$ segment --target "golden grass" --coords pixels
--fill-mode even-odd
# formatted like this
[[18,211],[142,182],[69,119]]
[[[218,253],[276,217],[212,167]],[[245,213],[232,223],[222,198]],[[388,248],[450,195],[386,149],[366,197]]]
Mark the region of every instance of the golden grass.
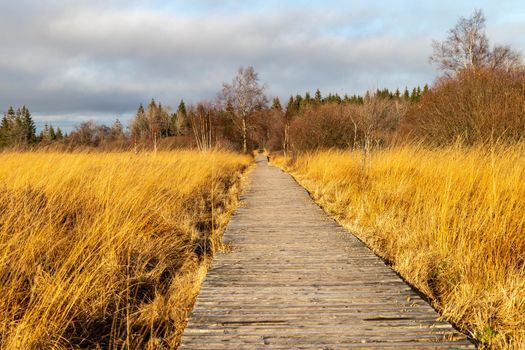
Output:
[[113,153],[108,154],[14,153],[0,153],[0,347],[7,349],[126,348],[167,349],[176,347],[212,252],[217,248],[221,231],[236,205],[241,173],[250,163],[250,158],[225,152],[196,153],[191,150],[153,154]]
[[274,162],[289,170],[323,207],[363,240],[379,255],[387,259],[401,275],[431,298],[444,317],[456,324],[482,343],[482,347],[497,349],[525,349],[525,145],[469,148],[452,147],[432,150],[414,146],[406,146],[377,152],[363,165],[362,154],[339,151],[327,151],[301,155],[293,162],[278,157]]

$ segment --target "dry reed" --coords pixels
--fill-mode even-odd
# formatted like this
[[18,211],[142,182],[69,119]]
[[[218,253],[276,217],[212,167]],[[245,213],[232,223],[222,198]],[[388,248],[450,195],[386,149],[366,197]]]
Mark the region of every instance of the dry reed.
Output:
[[24,153],[0,153],[0,347],[7,349],[64,349],[68,348],[153,349],[168,349],[176,347],[201,281],[205,274],[209,258],[218,246],[220,233],[236,205],[241,173],[251,161],[248,157],[224,152],[175,151],[155,154],[111,153],[106,154]]
[[431,298],[443,317],[453,322],[481,343],[481,347],[497,349],[525,349],[525,144],[520,145],[464,148],[458,146],[438,149],[426,149],[415,146],[405,146],[379,151],[363,162],[362,154],[342,151],[323,151],[300,155],[292,162],[279,157],[275,162],[290,171],[323,207],[363,240],[379,255],[387,259],[402,276]]

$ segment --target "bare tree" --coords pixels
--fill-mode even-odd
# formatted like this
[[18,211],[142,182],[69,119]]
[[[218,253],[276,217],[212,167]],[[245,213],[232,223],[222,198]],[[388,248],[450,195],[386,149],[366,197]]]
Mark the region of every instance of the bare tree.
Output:
[[483,67],[497,69],[510,69],[520,65],[520,55],[506,46],[496,46],[491,51],[488,38],[485,33],[485,24],[486,20],[482,10],[475,10],[470,18],[461,17],[455,27],[449,30],[447,38],[443,42],[433,41],[433,54],[430,58],[430,62],[434,63],[448,75],[452,74],[464,69]]
[[200,150],[204,151],[208,150],[212,148],[212,114],[214,114],[214,108],[209,104],[199,103],[196,108],[190,108],[188,115],[189,124],[190,124],[194,135],[197,146]]
[[240,130],[242,136],[243,152],[247,153],[247,141],[250,118],[257,109],[260,109],[267,104],[267,98],[264,93],[265,87],[259,83],[258,75],[252,66],[245,68],[241,66],[238,71],[231,84],[223,84],[223,88],[219,96],[220,103],[224,106],[230,106],[234,110],[231,114],[232,119],[237,129]]
[[519,70],[522,66],[520,53],[513,50],[507,45],[498,45],[494,47],[490,56],[489,67],[493,69],[503,69],[507,71]]

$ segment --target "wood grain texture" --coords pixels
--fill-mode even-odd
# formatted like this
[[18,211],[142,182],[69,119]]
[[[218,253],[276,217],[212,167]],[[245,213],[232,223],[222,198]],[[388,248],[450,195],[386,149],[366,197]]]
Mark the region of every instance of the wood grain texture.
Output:
[[241,206],[232,218],[224,234],[224,240],[231,248],[229,252],[217,254],[202,287],[183,337],[180,349],[473,349],[474,345],[448,323],[438,320],[439,315],[387,266],[357,239],[325,214],[311,199],[306,191],[295,182],[291,176],[274,167],[268,166],[265,157],[257,157],[257,168],[251,174],[251,180]]

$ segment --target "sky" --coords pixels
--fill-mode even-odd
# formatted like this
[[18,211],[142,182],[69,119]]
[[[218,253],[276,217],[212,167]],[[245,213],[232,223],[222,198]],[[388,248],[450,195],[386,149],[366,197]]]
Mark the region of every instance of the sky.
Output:
[[517,51],[525,53],[525,1],[415,1],[358,1],[326,0],[322,1],[162,0],[0,0],[0,111],[5,111],[10,106],[27,105],[40,128],[45,122],[69,130],[86,119],[110,124],[117,117],[126,124],[141,103],[146,104],[153,98],[175,109],[182,98],[188,105],[203,100],[213,100],[225,82],[231,81],[239,66],[253,66],[266,86],[267,95],[287,99],[290,95],[320,89],[322,93],[352,94],[383,87],[392,89],[431,84],[439,73],[427,60],[432,52],[432,40],[443,40],[460,16],[468,16],[477,8],[482,9],[487,19],[487,35],[492,43],[511,45]]

